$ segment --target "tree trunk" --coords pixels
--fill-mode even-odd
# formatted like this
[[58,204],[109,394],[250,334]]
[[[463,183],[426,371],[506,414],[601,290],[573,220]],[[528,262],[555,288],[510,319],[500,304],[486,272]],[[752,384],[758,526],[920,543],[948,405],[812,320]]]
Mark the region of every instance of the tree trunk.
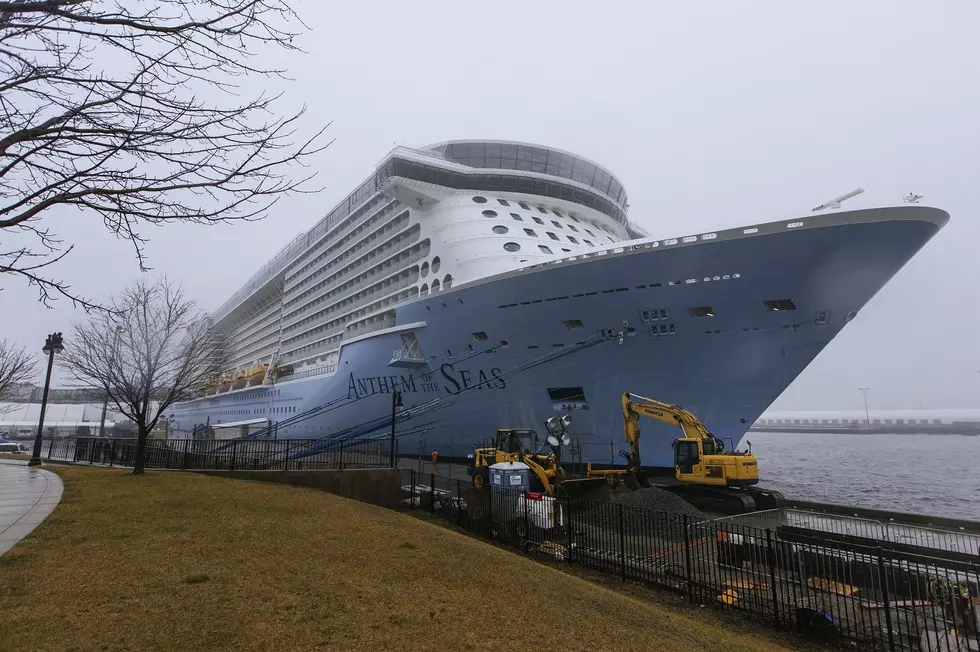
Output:
[[146,447],[146,443],[149,432],[146,428],[144,424],[138,424],[138,439],[133,472],[135,474],[144,474],[144,460]]

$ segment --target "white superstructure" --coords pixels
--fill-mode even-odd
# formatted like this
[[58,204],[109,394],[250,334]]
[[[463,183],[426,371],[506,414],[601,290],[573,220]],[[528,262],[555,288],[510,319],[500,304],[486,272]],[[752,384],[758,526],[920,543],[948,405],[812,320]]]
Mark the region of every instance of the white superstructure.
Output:
[[[495,141],[441,143],[424,149],[396,148],[381,162],[377,171],[308,232],[297,236],[212,315],[215,330],[222,333],[229,356],[228,374],[219,388],[225,391],[272,382],[273,376],[258,369],[271,365],[276,379],[307,377],[335,371],[343,340],[394,325],[393,304],[527,266],[610,248],[625,240],[647,235],[626,219],[627,197],[621,182],[601,166],[566,152],[522,143]],[[476,199],[469,188],[480,185],[514,188]],[[537,190],[556,195],[527,197]]]

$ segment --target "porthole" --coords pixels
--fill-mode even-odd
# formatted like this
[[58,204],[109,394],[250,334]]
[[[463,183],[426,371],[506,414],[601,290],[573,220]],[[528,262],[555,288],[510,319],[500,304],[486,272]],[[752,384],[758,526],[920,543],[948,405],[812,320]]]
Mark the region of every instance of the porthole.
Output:
[[501,225],[497,225],[492,228],[493,232],[497,234],[507,234],[510,230],[505,226]]
[[487,202],[487,198],[480,196],[475,196],[471,199],[476,203],[483,204]]
[[425,278],[428,275],[429,271],[429,264],[428,262],[424,262],[421,267],[421,277]]
[[483,216],[489,218],[496,218],[498,215],[496,211],[491,210],[487,209],[489,210],[484,210],[482,213]]
[[440,287],[440,282],[438,279],[434,279],[432,283],[431,288],[433,292],[439,291]]
[[444,277],[443,282],[443,289],[447,289],[451,288],[453,280],[453,279],[452,275],[448,274]]
[[432,261],[431,269],[433,273],[437,273],[439,271],[441,264],[440,258],[437,255]]
[[428,293],[428,284],[423,284],[420,289],[420,294],[424,294],[423,295]]
[[503,245],[504,249],[509,252],[516,252],[520,250],[520,245],[515,242],[508,242]]

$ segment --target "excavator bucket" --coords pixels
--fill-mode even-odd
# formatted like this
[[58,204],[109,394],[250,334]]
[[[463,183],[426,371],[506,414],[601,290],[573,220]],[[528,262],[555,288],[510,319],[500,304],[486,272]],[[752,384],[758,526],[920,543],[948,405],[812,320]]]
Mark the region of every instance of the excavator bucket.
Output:
[[652,486],[644,470],[635,470],[625,474],[624,481],[625,486],[632,491],[635,491],[641,488],[648,488]]

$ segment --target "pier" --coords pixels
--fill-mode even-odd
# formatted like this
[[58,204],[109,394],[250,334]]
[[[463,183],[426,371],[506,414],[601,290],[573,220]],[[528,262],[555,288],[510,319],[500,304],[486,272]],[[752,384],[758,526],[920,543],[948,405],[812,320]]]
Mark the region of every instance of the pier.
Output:
[[767,411],[749,428],[749,432],[822,433],[861,434],[915,434],[980,436],[980,409],[941,410],[917,409],[919,410],[801,411]]

